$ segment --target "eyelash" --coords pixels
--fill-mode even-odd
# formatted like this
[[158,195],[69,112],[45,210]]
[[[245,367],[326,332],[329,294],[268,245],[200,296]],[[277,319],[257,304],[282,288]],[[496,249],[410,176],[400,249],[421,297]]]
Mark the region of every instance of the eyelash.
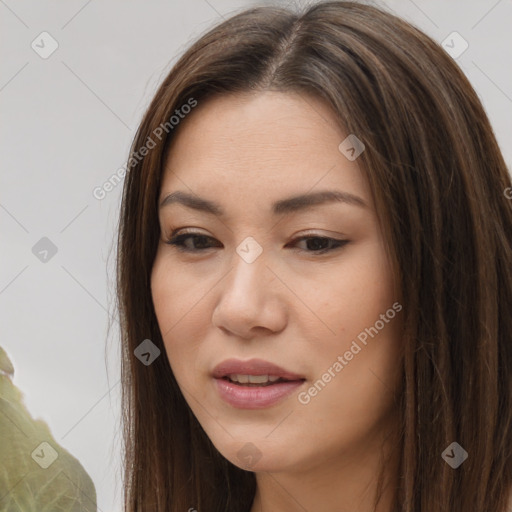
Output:
[[[164,241],[165,243],[174,246],[178,251],[189,253],[196,253],[204,251],[211,247],[200,249],[189,249],[184,246],[184,241],[190,238],[197,240],[197,238],[202,238],[210,240],[214,240],[213,238],[200,233],[187,232],[176,235],[172,234],[170,238]],[[313,251],[308,251],[303,249],[299,249],[303,252],[308,252],[317,255],[328,253],[341,248],[349,242],[348,240],[343,240],[320,236],[310,235],[306,235],[292,240],[295,243],[305,240],[316,239],[325,240],[334,243],[335,247]]]

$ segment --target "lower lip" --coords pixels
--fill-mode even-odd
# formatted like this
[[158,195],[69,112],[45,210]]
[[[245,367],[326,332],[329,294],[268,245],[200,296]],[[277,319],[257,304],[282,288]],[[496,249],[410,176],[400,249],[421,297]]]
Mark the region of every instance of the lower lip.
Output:
[[235,384],[228,380],[220,378],[215,378],[216,386],[222,399],[234,407],[245,409],[260,409],[272,406],[290,394],[302,385],[306,381],[293,381],[281,382],[265,386],[258,387],[254,386],[246,386]]

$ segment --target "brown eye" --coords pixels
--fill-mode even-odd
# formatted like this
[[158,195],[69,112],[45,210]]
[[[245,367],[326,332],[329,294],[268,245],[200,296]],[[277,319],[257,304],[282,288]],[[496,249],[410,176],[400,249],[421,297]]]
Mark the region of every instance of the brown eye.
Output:
[[[186,252],[196,252],[208,249],[208,241],[214,240],[213,238],[202,234],[186,233],[176,235],[165,241],[165,243],[175,246],[178,250]],[[190,238],[193,242],[191,243],[192,247],[186,243]]]
[[348,243],[348,240],[340,240],[327,237],[311,236],[305,236],[296,239],[293,241],[295,245],[297,242],[306,241],[306,245],[307,249],[299,249],[308,252],[312,252],[316,254],[321,254],[332,251],[341,247]]

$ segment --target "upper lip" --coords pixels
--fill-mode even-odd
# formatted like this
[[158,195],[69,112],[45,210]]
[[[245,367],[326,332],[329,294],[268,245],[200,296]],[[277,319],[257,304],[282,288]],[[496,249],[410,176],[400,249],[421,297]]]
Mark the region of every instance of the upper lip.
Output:
[[229,359],[223,361],[216,366],[213,371],[212,374],[214,378],[220,378],[225,377],[231,374],[248,375],[260,376],[265,375],[276,376],[288,380],[305,380],[303,376],[296,374],[284,369],[273,363],[259,359],[252,359],[245,361],[237,359]]

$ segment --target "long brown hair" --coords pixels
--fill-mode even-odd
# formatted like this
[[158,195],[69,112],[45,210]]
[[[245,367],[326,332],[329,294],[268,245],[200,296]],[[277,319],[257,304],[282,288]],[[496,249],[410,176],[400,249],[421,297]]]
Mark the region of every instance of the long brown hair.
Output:
[[[512,483],[512,202],[505,194],[512,182],[484,109],[465,75],[437,43],[410,24],[376,7],[350,2],[321,2],[298,12],[267,6],[242,11],[207,32],[184,53],[164,80],[146,112],[133,142],[123,193],[117,252],[117,298],[121,322],[125,499],[125,511],[182,512],[195,509],[201,512],[244,512],[250,509],[256,486],[255,475],[230,463],[215,449],[183,398],[168,362],[152,304],[150,277],[159,237],[157,202],[166,152],[179,126],[170,117],[184,105],[200,104],[217,95],[266,90],[311,94],[328,102],[347,134],[355,134],[366,146],[358,161],[368,179],[401,290],[404,309],[404,378],[400,404],[400,476],[397,486],[396,509],[402,512],[504,512]],[[133,352],[144,339],[150,339],[163,353],[149,366],[140,363]],[[455,470],[440,455],[454,441],[467,451],[468,459]]]

